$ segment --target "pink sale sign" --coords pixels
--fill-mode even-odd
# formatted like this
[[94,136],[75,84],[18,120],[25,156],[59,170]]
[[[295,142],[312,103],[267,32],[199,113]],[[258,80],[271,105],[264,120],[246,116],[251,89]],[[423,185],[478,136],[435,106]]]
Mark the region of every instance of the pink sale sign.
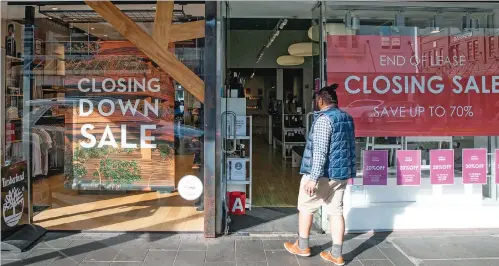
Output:
[[396,154],[397,160],[397,185],[413,185],[411,186],[421,185],[421,150],[398,150]]
[[431,184],[435,185],[450,184],[454,184],[454,150],[430,150],[430,174]]
[[463,149],[462,154],[462,160],[463,166],[462,164],[463,184],[487,184],[487,149]]
[[388,169],[388,150],[369,150],[363,152],[363,185],[387,185]]

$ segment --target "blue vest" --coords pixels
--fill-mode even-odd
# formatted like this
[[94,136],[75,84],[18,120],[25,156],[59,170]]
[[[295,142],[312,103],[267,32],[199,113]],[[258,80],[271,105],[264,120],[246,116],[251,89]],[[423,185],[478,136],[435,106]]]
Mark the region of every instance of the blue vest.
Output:
[[353,119],[349,114],[335,107],[322,111],[314,113],[314,121],[306,143],[306,145],[302,160],[300,172],[302,174],[310,174],[312,166],[313,156],[313,134],[315,122],[319,116],[324,116],[328,118],[331,124],[333,130],[328,152],[328,157],[324,166],[322,177],[326,177],[330,179],[338,179],[343,180],[357,176],[356,175],[356,159],[355,136],[355,129]]

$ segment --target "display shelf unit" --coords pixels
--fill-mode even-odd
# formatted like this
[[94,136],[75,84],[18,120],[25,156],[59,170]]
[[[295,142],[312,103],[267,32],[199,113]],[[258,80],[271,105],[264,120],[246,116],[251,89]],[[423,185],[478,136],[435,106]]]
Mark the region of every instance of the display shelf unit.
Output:
[[[280,144],[282,147],[282,154],[283,160],[287,161],[292,159],[292,150],[294,146],[306,146],[306,132],[307,132],[306,128],[303,124],[307,115],[303,114],[283,114],[283,119],[281,119],[282,127],[281,139]],[[298,137],[294,140],[290,140],[289,134],[295,134],[302,137]],[[292,125],[290,121],[294,118],[298,120],[293,123]]]
[[[233,162],[244,162],[245,166],[245,180],[233,179],[232,175],[229,173],[226,175],[227,179],[226,181],[228,186],[228,192],[233,191],[244,191],[246,194],[246,209],[251,210],[252,206],[253,187],[252,184],[252,157],[253,151],[252,147],[253,141],[253,131],[252,127],[253,125],[253,121],[252,116],[246,116],[246,127],[247,125],[246,135],[242,136],[224,136],[224,143],[232,142],[233,147],[232,151],[224,151],[226,158],[227,164],[231,164],[231,167],[235,167],[233,166]],[[240,144],[244,144],[246,153],[244,157],[236,155],[237,150],[235,147],[239,146]],[[231,169],[227,169],[227,171],[231,171]],[[228,168],[228,165],[225,166]]]
[[[14,131],[16,135],[22,136],[22,125],[18,122],[22,122],[21,118],[8,118],[6,111],[8,107],[15,107],[18,112],[22,112],[23,104],[24,103],[23,98],[24,96],[20,87],[22,87],[22,72],[23,58],[7,55],[4,49],[2,49],[1,56],[1,93],[0,95],[2,104],[0,104],[2,107],[0,119],[1,121],[1,128],[5,130],[6,123],[14,123],[15,125]],[[0,159],[1,164],[4,165],[13,159],[10,153],[13,145],[22,145],[23,140],[19,139],[10,141],[8,146],[4,133],[2,133]]]

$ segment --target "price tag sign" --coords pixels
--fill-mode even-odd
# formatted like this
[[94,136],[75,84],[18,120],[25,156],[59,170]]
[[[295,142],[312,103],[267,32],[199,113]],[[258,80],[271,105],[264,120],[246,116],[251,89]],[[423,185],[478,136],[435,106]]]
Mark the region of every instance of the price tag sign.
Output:
[[430,150],[430,174],[431,184],[434,185],[450,184],[454,184],[454,150]]
[[387,185],[388,169],[388,150],[369,150],[363,152],[363,185]]
[[410,185],[415,186],[421,184],[421,150],[399,150],[396,152],[397,162],[397,185]]
[[463,184],[487,184],[487,149],[463,149],[462,154],[462,160]]

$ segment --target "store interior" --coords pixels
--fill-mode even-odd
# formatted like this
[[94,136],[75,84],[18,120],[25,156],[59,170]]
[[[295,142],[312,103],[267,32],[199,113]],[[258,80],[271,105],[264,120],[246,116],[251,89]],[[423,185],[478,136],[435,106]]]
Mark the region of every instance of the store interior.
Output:
[[[203,131],[201,127],[202,104],[167,75],[146,56],[87,5],[43,5],[35,7],[34,56],[28,60],[24,52],[25,6],[19,3],[6,6],[7,11],[1,20],[2,32],[9,33],[2,37],[2,46],[6,51],[5,79],[6,127],[10,130],[5,142],[5,153],[2,157],[2,166],[25,160],[22,143],[31,138],[32,160],[31,176],[33,197],[33,223],[49,230],[122,231],[142,231],[199,232],[204,230],[203,201],[186,201],[177,192],[178,180],[187,175],[202,176]],[[194,73],[202,73],[202,57],[203,37],[169,44],[169,49]],[[117,5],[148,33],[152,35],[156,8],[155,4],[147,5]],[[79,142],[89,140],[82,138],[82,128],[86,123],[95,126],[88,132],[101,141],[108,126],[116,141],[123,143],[123,139],[135,148],[94,147],[86,149],[79,147]],[[104,82],[105,78],[131,80],[127,88],[145,86],[153,80],[159,91],[94,93],[86,93]],[[185,23],[202,20],[204,16],[204,4],[175,4],[173,23]],[[116,112],[109,116],[97,110],[97,101],[106,98],[114,102],[114,108],[119,111],[119,104],[134,103],[137,113]],[[155,137],[156,148],[141,148],[141,124],[153,124],[157,127],[149,134]],[[95,100],[93,108],[87,106],[82,110],[95,112],[84,116],[78,108],[78,99]],[[30,70],[33,77],[31,98],[23,93],[27,74]],[[30,132],[23,132],[26,112],[23,108],[32,110]],[[126,125],[127,135],[119,131]]]

